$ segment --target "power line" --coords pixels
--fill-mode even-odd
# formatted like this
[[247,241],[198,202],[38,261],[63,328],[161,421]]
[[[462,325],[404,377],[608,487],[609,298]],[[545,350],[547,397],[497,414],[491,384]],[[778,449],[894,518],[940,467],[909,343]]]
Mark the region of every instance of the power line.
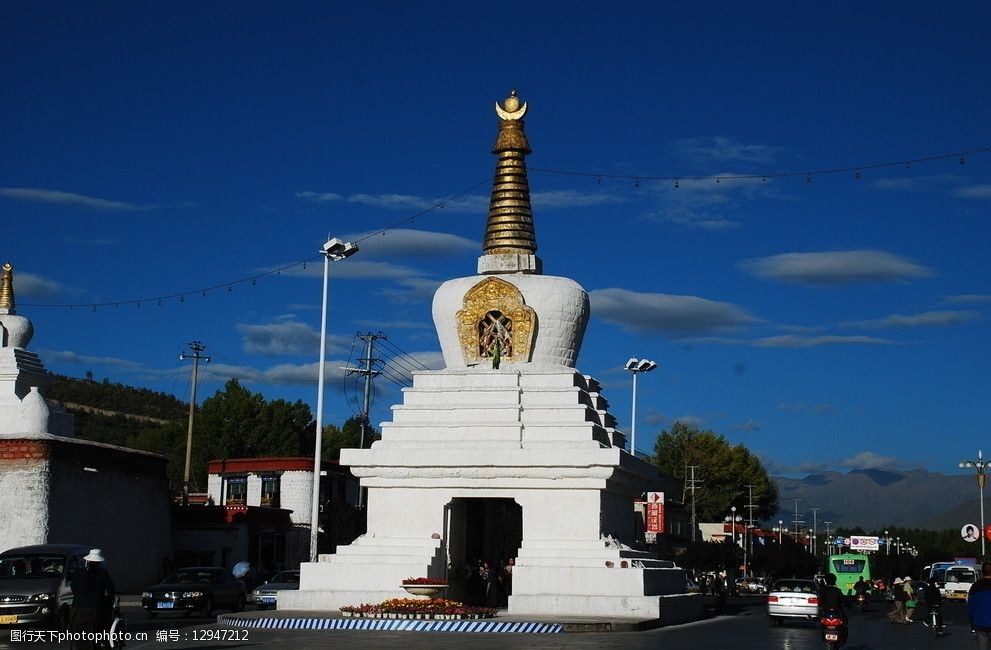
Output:
[[[863,171],[886,168],[905,167],[937,161],[957,158],[960,164],[965,164],[967,156],[991,152],[991,147],[979,147],[966,150],[894,161],[791,171],[777,171],[758,174],[679,175],[618,174],[536,167],[528,167],[529,171],[543,173],[591,178],[632,181],[638,185],[642,181],[660,181],[673,182],[677,188],[681,181],[697,182],[712,181],[717,183],[747,180],[762,180],[804,176],[807,183],[817,176],[853,173],[855,179],[860,179]],[[254,286],[259,280],[299,268],[305,269],[307,263],[320,259],[322,254],[313,256],[266,271],[204,287],[166,294],[112,301],[73,303],[22,303],[21,307],[48,308],[86,309],[96,311],[100,308],[119,308],[123,306],[162,306],[169,301],[185,302],[186,297],[202,296],[219,291],[233,291],[235,286],[250,284]],[[486,178],[415,213],[355,240],[356,244],[377,236],[385,236],[391,231],[439,209],[491,182]]]
[[598,180],[607,179],[632,181],[636,183],[643,181],[661,181],[674,182],[676,187],[683,181],[713,181],[717,183],[725,181],[756,180],[765,181],[769,179],[795,177],[804,177],[808,183],[817,176],[853,173],[855,179],[860,179],[863,171],[876,169],[902,167],[907,168],[917,164],[956,158],[961,165],[965,164],[967,156],[991,152],[991,147],[981,147],[961,151],[886,162],[790,171],[780,171],[757,174],[685,175],[659,175],[603,173],[535,167],[528,167],[528,171],[560,175],[594,178]]
[[[169,301],[185,302],[186,298],[198,295],[205,298],[208,293],[225,290],[231,293],[235,286],[249,284],[254,287],[260,279],[279,275],[283,272],[306,267],[307,263],[322,259],[323,253],[319,254],[266,271],[204,287],[184,291],[141,298],[96,302],[74,303],[21,303],[19,307],[48,308],[86,309],[96,311],[100,308],[116,308],[133,305],[139,309],[143,304],[151,306],[162,306]],[[457,199],[469,194],[484,184],[490,183],[492,179],[486,179],[447,197],[416,213],[355,240],[355,244],[377,236],[383,236],[402,225],[413,222],[418,218],[446,206]]]

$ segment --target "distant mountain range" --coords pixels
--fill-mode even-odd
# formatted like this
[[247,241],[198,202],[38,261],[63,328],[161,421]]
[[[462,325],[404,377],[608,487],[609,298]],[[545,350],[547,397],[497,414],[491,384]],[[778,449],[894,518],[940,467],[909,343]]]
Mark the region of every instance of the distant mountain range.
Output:
[[[773,477],[778,486],[780,510],[775,518],[792,527],[795,516],[795,498],[799,498],[798,510],[804,520],[803,529],[811,528],[813,524],[812,508],[817,507],[818,531],[825,531],[825,521],[830,521],[830,528],[859,526],[866,530],[878,530],[888,526],[932,529],[937,530],[960,527],[966,523],[979,524],[979,492],[975,475],[948,475],[920,469],[905,471],[873,469],[859,469],[848,472],[818,472],[801,479]],[[986,514],[991,518],[991,509]]]

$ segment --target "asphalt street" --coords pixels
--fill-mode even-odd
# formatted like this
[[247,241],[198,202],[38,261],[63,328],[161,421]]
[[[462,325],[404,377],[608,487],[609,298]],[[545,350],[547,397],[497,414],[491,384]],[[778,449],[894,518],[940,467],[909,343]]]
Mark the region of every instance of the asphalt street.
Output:
[[[637,649],[763,650],[780,648],[784,650],[821,650],[823,646],[817,626],[809,623],[795,623],[780,627],[770,627],[767,622],[765,601],[759,595],[732,599],[726,615],[718,617],[707,607],[708,618],[698,622],[642,632],[606,633],[526,634],[476,634],[349,631],[267,630],[251,629],[226,631],[213,620],[201,618],[164,617],[148,620],[139,608],[125,607],[129,633],[148,635],[145,641],[132,640],[126,647],[133,649],[184,650],[270,648],[289,645],[295,650],[326,650],[327,646],[360,650],[409,650],[516,649],[523,650],[592,649]],[[898,625],[889,623],[884,615],[890,605],[878,601],[866,612],[855,611],[851,615],[851,632],[845,650],[915,650],[920,649],[971,650],[975,645],[970,635],[962,604],[948,604],[943,608],[948,625],[944,636],[934,639],[922,624]],[[0,633],[0,648],[67,649],[70,644],[45,641],[11,640],[12,630],[6,629]]]

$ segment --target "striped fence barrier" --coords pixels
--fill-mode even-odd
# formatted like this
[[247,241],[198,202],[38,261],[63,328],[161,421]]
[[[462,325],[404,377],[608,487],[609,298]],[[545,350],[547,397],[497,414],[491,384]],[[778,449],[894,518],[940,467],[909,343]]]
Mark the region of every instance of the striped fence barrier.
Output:
[[289,629],[312,630],[371,630],[384,631],[490,633],[532,633],[543,634],[564,632],[564,626],[558,623],[514,622],[487,620],[430,620],[396,619],[340,618],[298,618],[242,617],[230,615],[218,617],[218,623],[237,628]]

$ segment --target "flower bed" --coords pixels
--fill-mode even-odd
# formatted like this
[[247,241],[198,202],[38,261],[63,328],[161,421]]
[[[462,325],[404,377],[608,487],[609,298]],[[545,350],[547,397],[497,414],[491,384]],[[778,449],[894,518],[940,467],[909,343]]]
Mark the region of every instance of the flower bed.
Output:
[[401,584],[406,585],[447,585],[447,580],[444,578],[433,578],[423,577],[415,578],[411,577],[403,580]]
[[443,599],[420,600],[414,599],[396,598],[387,600],[377,604],[370,604],[352,605],[341,607],[342,614],[346,617],[374,618],[423,619],[455,620],[468,619],[481,619],[494,617],[496,610],[490,608],[467,606],[460,602]]

